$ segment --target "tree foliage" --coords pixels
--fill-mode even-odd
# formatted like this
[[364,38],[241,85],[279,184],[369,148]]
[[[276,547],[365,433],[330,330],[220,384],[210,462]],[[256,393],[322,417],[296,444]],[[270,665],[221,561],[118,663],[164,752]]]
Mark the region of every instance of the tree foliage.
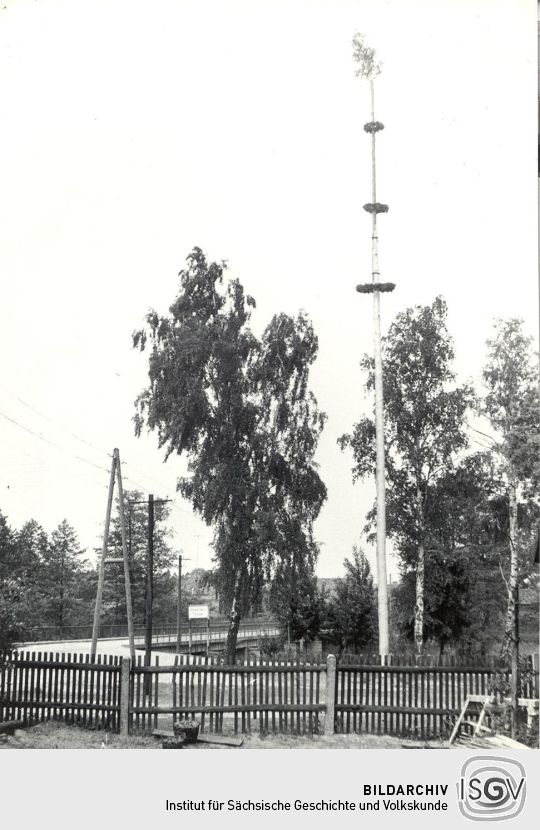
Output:
[[348,647],[363,648],[373,647],[377,638],[377,622],[376,599],[369,562],[359,547],[353,546],[352,559],[344,559],[345,577],[337,581],[334,593],[329,600],[325,628],[326,635],[342,651]]
[[51,534],[50,541],[43,554],[43,567],[42,586],[43,594],[48,599],[43,621],[56,626],[60,629],[69,624],[71,615],[74,613],[77,602],[77,598],[74,590],[77,584],[77,577],[81,569],[80,559],[82,552],[79,546],[77,535],[73,527],[64,518]]
[[532,338],[524,334],[522,321],[518,319],[498,319],[494,326],[494,336],[487,341],[488,353],[483,375],[486,393],[480,405],[480,411],[487,416],[497,436],[494,449],[503,457],[506,465],[514,470],[527,495],[537,496],[540,482],[540,430],[539,407],[538,364],[532,348]]
[[189,475],[179,481],[178,488],[207,523],[214,526],[214,548],[221,596],[231,609],[231,626],[227,658],[233,659],[240,615],[254,606],[275,563],[295,552],[300,557],[313,562],[318,551],[311,530],[327,493],[317,471],[314,456],[324,419],[308,386],[309,369],[317,354],[317,339],[309,320],[303,312],[294,318],[281,313],[274,316],[259,339],[250,328],[250,315],[255,303],[236,279],[224,283],[226,264],[208,263],[202,251],[196,247],[188,257],[186,269],[180,272],[180,292],[165,317],[150,311],[146,327],[134,334],[134,346],[144,350],[149,342],[149,385],[137,399],[136,431],[139,435],[144,424],[156,433],[167,458],[173,453],[187,455]]
[[[146,592],[148,537],[148,504],[144,494],[136,490],[124,490],[124,508],[130,572],[134,624],[143,624],[146,616]],[[174,619],[176,612],[176,580],[171,575],[171,568],[177,564],[170,543],[170,531],[167,527],[170,511],[168,504],[158,500],[154,504],[154,518],[153,617],[156,622]],[[116,624],[125,624],[127,617],[125,598],[124,567],[120,564],[107,566],[103,598],[103,621]],[[113,515],[109,540],[109,556],[122,559],[122,547],[120,515],[118,508]]]
[[[452,363],[454,356],[453,343],[446,326],[447,308],[444,300],[438,296],[431,305],[410,308],[398,314],[383,341],[383,381],[385,408],[385,442],[387,533],[394,539],[397,550],[404,564],[416,572],[415,639],[417,650],[421,651],[423,640],[425,547],[431,526],[438,509],[438,480],[451,470],[460,451],[466,448],[465,415],[473,400],[472,390],[466,385],[456,386]],[[356,424],[352,434],[341,436],[341,448],[351,447],[354,458],[353,478],[362,479],[375,473],[375,426],[373,418],[365,417]],[[361,364],[367,373],[367,391],[374,387],[374,370],[372,358],[365,356]],[[375,514],[373,510],[368,517],[368,530],[372,526]]]
[[381,64],[376,59],[376,54],[374,49],[366,44],[364,35],[358,32],[353,38],[352,44],[353,48],[353,61],[357,64],[357,68],[355,72],[356,76],[361,77],[367,80],[373,80],[381,71]]
[[[520,578],[521,528],[519,502],[522,497],[528,502],[528,513],[538,513],[538,486],[540,482],[540,435],[538,381],[538,365],[532,351],[532,339],[524,334],[522,321],[516,319],[496,320],[494,335],[488,342],[488,356],[483,375],[486,393],[481,403],[481,412],[487,417],[496,436],[493,445],[495,456],[498,460],[501,479],[504,483],[504,499],[508,505],[508,527],[507,532],[508,568],[504,577],[507,590],[507,609],[502,655],[507,660],[512,650],[517,649],[516,634],[514,627],[515,607]],[[527,547],[532,543],[529,535]]]
[[324,598],[318,588],[317,581],[312,568],[306,567],[304,562],[295,565],[283,560],[278,565],[270,588],[268,605],[270,611],[280,624],[284,635],[290,637],[291,641],[297,641],[301,639],[308,641],[312,640],[318,635],[325,618]]

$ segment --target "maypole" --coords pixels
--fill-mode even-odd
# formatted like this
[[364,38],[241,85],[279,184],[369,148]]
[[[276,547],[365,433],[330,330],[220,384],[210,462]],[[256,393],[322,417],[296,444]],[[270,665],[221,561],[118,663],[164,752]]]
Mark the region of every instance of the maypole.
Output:
[[380,278],[378,242],[377,215],[388,212],[388,205],[377,202],[376,179],[376,137],[378,132],[384,129],[384,125],[375,119],[375,78],[380,72],[380,65],[375,59],[375,51],[364,44],[363,36],[357,34],[353,40],[353,58],[358,65],[356,75],[369,81],[371,98],[371,121],[364,124],[364,129],[371,137],[372,201],[362,206],[372,217],[372,242],[371,283],[357,285],[356,290],[360,293],[371,293],[373,298],[375,396],[376,456],[376,537],[379,646],[379,653],[386,656],[389,652],[389,637],[386,550],[385,468],[383,375],[380,322],[380,293],[393,291],[394,283],[381,283]]

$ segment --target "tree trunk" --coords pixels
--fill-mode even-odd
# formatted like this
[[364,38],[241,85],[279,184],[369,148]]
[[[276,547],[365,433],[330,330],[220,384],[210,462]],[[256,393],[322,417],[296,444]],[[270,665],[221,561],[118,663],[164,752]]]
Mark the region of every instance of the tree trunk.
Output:
[[516,645],[515,639],[515,610],[518,576],[517,535],[517,482],[512,475],[509,484],[508,496],[509,500],[509,537],[510,559],[510,570],[508,582],[508,599],[504,638],[502,650],[502,656],[509,659]]
[[420,534],[419,540],[416,573],[415,617],[414,622],[414,634],[415,650],[417,655],[421,655],[423,650],[424,603],[425,563],[425,552],[424,539],[425,531],[424,508],[422,494],[419,486],[417,483],[417,507],[418,523]]
[[425,566],[425,554],[423,542],[419,542],[416,572],[416,594],[415,607],[414,634],[415,650],[418,655],[422,654],[423,648],[423,633],[424,611],[424,588]]
[[518,636],[517,613],[518,575],[517,524],[517,482],[513,473],[510,478],[508,494],[509,500],[509,536],[510,558],[510,570],[508,584],[508,599],[504,638],[502,650],[502,656],[505,666],[510,669],[510,689],[512,712],[512,738],[516,737],[518,722],[518,688],[519,684],[518,669]]
[[241,605],[242,583],[241,574],[237,574],[235,584],[233,600],[230,615],[229,626],[225,648],[225,665],[234,665],[236,661],[236,650],[238,633],[241,616]]

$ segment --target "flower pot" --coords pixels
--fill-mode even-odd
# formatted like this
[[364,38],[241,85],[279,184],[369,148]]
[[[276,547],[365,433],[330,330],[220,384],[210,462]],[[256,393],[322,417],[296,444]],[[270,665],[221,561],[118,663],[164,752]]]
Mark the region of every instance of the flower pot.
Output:
[[173,738],[167,738],[162,741],[162,748],[167,749],[182,749],[184,745],[184,740],[183,736],[176,736]]
[[198,736],[200,727],[200,723],[195,720],[179,720],[174,724],[173,729],[175,736],[182,737],[185,743],[196,743]]

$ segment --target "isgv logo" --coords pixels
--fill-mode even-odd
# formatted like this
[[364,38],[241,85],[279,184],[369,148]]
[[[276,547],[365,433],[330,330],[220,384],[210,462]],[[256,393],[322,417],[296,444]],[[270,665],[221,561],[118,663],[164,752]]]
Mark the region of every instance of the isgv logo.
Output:
[[522,811],[526,796],[526,776],[524,767],[517,760],[493,756],[474,756],[464,763],[458,785],[458,802],[461,813],[468,819],[480,821],[493,821],[510,819],[516,816]]

